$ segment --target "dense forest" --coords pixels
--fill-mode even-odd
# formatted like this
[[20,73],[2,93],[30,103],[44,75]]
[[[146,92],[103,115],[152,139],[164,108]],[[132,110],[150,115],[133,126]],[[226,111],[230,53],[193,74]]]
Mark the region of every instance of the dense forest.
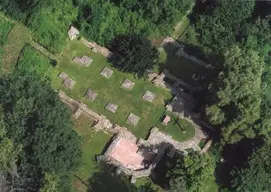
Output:
[[[47,0],[0,0],[0,9],[6,16],[24,24],[33,32],[35,40],[53,53],[60,53],[65,47],[67,40],[67,31],[71,25],[76,26],[86,38],[108,47],[117,53],[114,64],[116,68],[122,71],[136,74],[142,78],[146,69],[150,69],[158,63],[158,52],[152,43],[172,34],[174,28],[185,15],[191,10],[188,16],[190,24],[186,42],[180,42],[195,47],[203,53],[206,60],[213,64],[217,73],[209,85],[201,106],[204,120],[215,128],[215,144],[209,153],[204,155],[193,154],[178,159],[175,166],[168,174],[170,186],[170,191],[200,191],[207,180],[215,180],[221,191],[237,191],[244,192],[267,191],[271,189],[271,83],[271,3],[266,1],[218,0],[195,1],[191,0]],[[81,153],[80,148],[81,140],[74,130],[70,112],[59,99],[56,92],[52,89],[48,80],[33,71],[18,68],[15,72],[0,78],[0,191],[38,191],[45,192],[70,191],[70,179],[79,162]],[[139,58],[130,56],[139,53]],[[31,65],[26,62],[24,66]]]

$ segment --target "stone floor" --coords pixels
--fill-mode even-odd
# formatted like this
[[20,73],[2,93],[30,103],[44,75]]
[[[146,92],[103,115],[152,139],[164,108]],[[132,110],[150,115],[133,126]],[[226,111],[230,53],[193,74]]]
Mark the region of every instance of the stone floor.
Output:
[[133,87],[135,83],[129,80],[130,79],[125,79],[122,84],[122,87],[128,90],[131,90]]
[[106,109],[111,112],[114,113],[115,113],[118,108],[118,105],[116,105],[112,103],[108,103],[106,106]]
[[109,69],[111,68],[106,67],[102,70],[101,75],[102,75],[107,78],[109,79],[112,75],[113,74],[113,70]]
[[70,89],[72,89],[75,84],[75,81],[70,78],[66,78],[63,83],[64,86]]
[[127,119],[127,123],[135,126],[138,122],[140,118],[134,114],[132,113],[130,113]]
[[145,101],[151,102],[155,99],[156,95],[153,93],[149,91],[146,91],[142,97],[142,99],[147,100]]
[[92,89],[88,89],[85,94],[85,96],[84,94],[85,98],[90,99],[88,100],[94,101],[97,96],[97,92],[96,94]]

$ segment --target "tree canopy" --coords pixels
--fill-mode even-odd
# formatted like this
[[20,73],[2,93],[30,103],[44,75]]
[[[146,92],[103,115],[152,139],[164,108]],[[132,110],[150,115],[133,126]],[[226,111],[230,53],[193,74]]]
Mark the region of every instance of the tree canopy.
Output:
[[216,125],[223,125],[222,134],[223,140],[227,143],[234,143],[245,137],[251,138],[261,131],[259,129],[255,124],[260,118],[261,102],[261,93],[262,83],[261,79],[263,68],[263,60],[256,51],[244,51],[237,47],[233,47],[225,53],[225,61],[223,64],[223,70],[219,74],[216,83],[212,85],[215,93],[214,103],[206,108],[206,114],[210,122]]
[[237,40],[239,36],[239,32],[247,18],[251,17],[255,3],[255,1],[247,1],[245,2],[241,0],[218,0],[217,3],[211,6],[207,7],[206,11],[202,14],[197,17],[196,28],[200,35],[200,41],[203,46],[209,51],[219,52],[223,51],[233,45],[235,45]]
[[146,39],[144,36],[136,34],[133,34],[129,35],[125,35],[117,37],[111,44],[110,47],[114,54],[113,63],[115,67],[124,72],[132,73],[136,75],[140,78],[144,76],[146,69],[151,69],[155,66],[154,65],[158,64],[158,50],[151,44],[150,40]]
[[249,157],[248,161],[243,168],[236,168],[232,173],[233,178],[232,183],[232,188],[234,191],[241,192],[250,192],[259,191],[266,192],[270,190],[271,188],[271,150],[270,144],[266,144],[257,150]]
[[195,152],[193,153],[188,155],[184,157],[180,157],[177,161],[176,166],[170,171],[168,175],[170,180],[170,191],[172,192],[187,191],[201,191],[204,187],[206,181],[214,180],[214,174],[213,176],[215,165],[215,163],[213,157],[212,157],[207,154],[199,154]]
[[[73,129],[73,124],[68,110],[59,99],[57,94],[50,86],[47,81],[41,80],[40,76],[22,72],[18,70],[12,74],[1,79],[0,84],[0,100],[4,113],[4,121],[6,125],[6,136],[11,139],[15,146],[23,146],[19,154],[17,163],[19,168],[17,173],[23,177],[31,178],[31,184],[27,183],[24,187],[30,191],[37,190],[45,173],[50,173],[55,174],[62,179],[68,176],[76,168],[80,158],[80,139]],[[62,180],[61,185],[68,185]]]

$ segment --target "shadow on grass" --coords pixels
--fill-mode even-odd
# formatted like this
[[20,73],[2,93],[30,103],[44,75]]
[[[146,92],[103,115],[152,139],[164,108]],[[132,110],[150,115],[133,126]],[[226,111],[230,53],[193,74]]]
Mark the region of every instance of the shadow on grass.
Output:
[[103,163],[101,164],[100,165],[100,170],[92,175],[93,176],[88,179],[87,190],[89,192],[155,192],[152,187],[150,183],[138,187],[130,183],[128,177],[124,175],[117,175],[119,176],[114,175],[114,170],[116,169],[112,166]]
[[114,171],[112,167],[108,165],[104,164],[101,164],[100,166],[100,170],[92,175],[92,176],[88,181],[88,192],[129,192],[134,190],[136,188],[131,184],[129,183],[128,179],[123,178],[118,176],[114,176],[113,171]]

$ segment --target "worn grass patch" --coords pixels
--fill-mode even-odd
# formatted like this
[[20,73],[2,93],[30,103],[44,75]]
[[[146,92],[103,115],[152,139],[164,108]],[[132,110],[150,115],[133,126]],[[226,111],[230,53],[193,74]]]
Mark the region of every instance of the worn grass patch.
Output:
[[21,51],[25,45],[31,41],[31,34],[28,28],[26,28],[23,24],[17,23],[15,21],[14,26],[7,36],[7,39],[5,44],[3,48],[3,56],[1,59],[1,67],[0,74],[4,74],[9,73],[13,70],[20,56]]
[[7,42],[7,39],[8,35],[12,29],[13,27],[13,23],[11,22],[1,15],[0,16],[0,59],[1,57],[0,62],[0,71],[2,71],[3,65],[3,60],[2,60],[4,53],[4,47]]
[[[167,91],[153,86],[148,80],[138,79],[130,74],[120,72],[113,68],[103,55],[94,53],[79,41],[75,40],[70,42],[70,43],[62,54],[62,58],[56,68],[54,68],[51,72],[52,83],[54,87],[65,91],[70,96],[87,104],[90,108],[99,113],[103,114],[114,123],[127,127],[138,137],[144,138],[148,133],[149,129],[156,124],[164,110],[165,102],[173,96]],[[62,71],[68,74],[70,78],[76,82],[72,90],[67,89],[62,84],[62,80],[57,76]],[[93,61],[89,67],[84,67],[72,61],[74,56],[82,56],[87,55],[93,59]],[[126,123],[126,119],[131,112],[140,117],[139,123],[135,126],[130,125]],[[94,102],[89,101],[84,98],[84,94],[89,87],[98,94]],[[148,90],[156,94],[156,97],[152,103],[142,100],[142,95]],[[122,81],[127,78],[135,83],[135,84],[132,90],[128,91],[121,87]],[[100,73],[104,67],[110,67],[114,72],[110,79],[103,77]],[[105,107],[108,102],[111,102],[119,106],[117,110],[114,114],[106,110]]]

